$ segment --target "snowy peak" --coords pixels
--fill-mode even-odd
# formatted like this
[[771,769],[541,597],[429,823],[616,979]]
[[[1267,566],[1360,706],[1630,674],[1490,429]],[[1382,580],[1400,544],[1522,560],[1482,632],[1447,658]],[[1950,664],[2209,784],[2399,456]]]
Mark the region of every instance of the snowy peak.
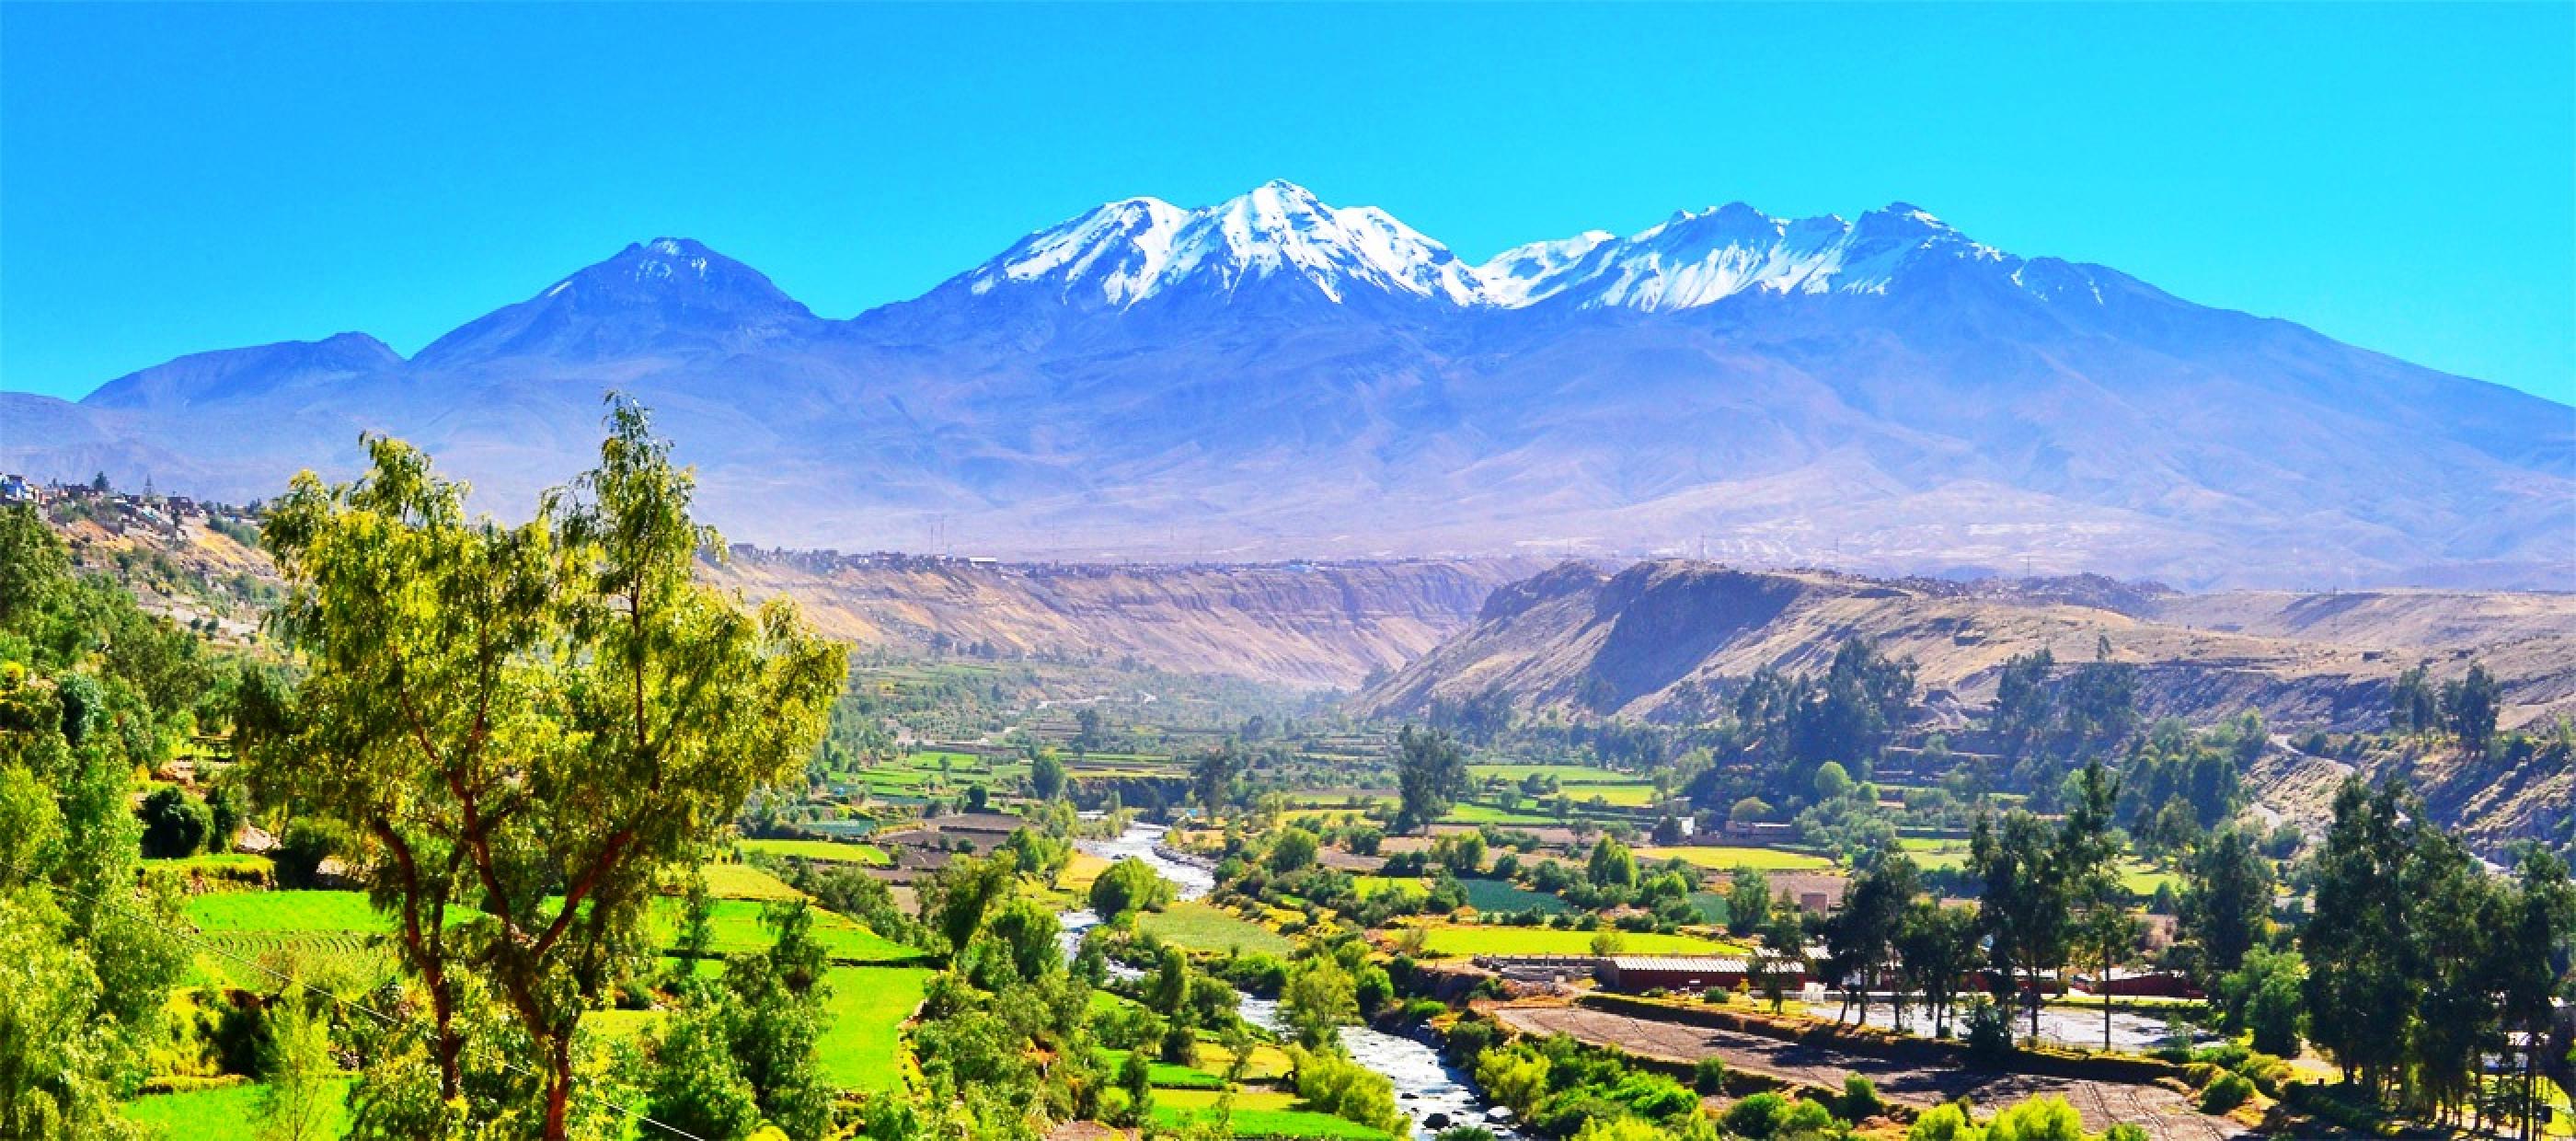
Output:
[[565,277],[528,300],[497,310],[451,332],[421,351],[417,363],[440,366],[513,357],[550,356],[579,360],[606,359],[630,352],[734,348],[818,323],[808,308],[777,288],[765,275],[692,239],[664,237],[629,245],[611,257]]
[[[1606,242],[1591,236],[1509,250],[1478,270],[1492,303],[1516,307],[1551,302],[1585,308],[1627,308],[1653,312],[1695,308],[1743,293],[1796,294],[1887,293],[1918,263],[1963,261],[1993,263],[2009,275],[2021,262],[1970,240],[1929,213],[1901,201],[1850,222],[1832,215],[1795,220],[1769,216],[1741,202],[1698,212],[1685,211],[1628,238]],[[1573,257],[1532,255],[1554,246],[1582,251]]]
[[1484,301],[1475,273],[1443,246],[1374,207],[1336,208],[1295,183],[1274,181],[1211,207],[1189,211],[1149,197],[1114,202],[1029,236],[991,261],[954,280],[979,297],[1015,286],[1036,286],[1072,304],[1121,310],[1160,298],[1195,297],[1229,300],[1257,287],[1281,287],[1338,304],[1372,295],[1466,307]]

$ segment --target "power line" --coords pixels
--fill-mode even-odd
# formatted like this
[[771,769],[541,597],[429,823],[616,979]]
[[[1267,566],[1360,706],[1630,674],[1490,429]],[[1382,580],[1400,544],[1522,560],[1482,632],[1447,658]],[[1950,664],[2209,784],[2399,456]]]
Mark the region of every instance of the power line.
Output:
[[[101,908],[108,909],[157,928],[176,939],[206,953],[244,965],[310,995],[317,994],[342,1007],[364,1013],[389,1027],[400,1027],[400,1020],[361,1003],[314,987],[294,977],[207,942],[198,936],[163,924],[155,918],[124,909],[85,892],[38,877],[22,865],[0,857],[0,863],[16,873],[24,882],[54,891],[68,893]],[[708,1141],[703,1138],[592,1091],[576,1090],[580,1095],[592,1098],[640,1122],[689,1141]],[[542,1080],[547,1076],[505,1057],[499,1061],[504,1068],[523,1076]]]

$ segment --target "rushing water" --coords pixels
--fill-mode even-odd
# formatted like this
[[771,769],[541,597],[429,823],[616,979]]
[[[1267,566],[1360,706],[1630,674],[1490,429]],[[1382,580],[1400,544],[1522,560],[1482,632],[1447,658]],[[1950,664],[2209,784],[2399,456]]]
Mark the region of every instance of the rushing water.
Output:
[[[1412,1117],[1416,1141],[1427,1141],[1441,1131],[1426,1123],[1437,1117],[1445,1127],[1474,1124],[1488,1128],[1500,1141],[1518,1141],[1522,1136],[1502,1121],[1488,1119],[1488,1106],[1465,1078],[1449,1067],[1431,1045],[1363,1025],[1341,1028],[1341,1041],[1356,1062],[1391,1079],[1400,1109]],[[1176,898],[1187,901],[1205,896],[1215,888],[1214,875],[1207,867],[1164,851],[1160,843],[1167,829],[1157,825],[1134,824],[1113,839],[1079,841],[1080,851],[1109,860],[1138,858],[1175,886]],[[1238,1009],[1246,1021],[1275,1033],[1283,1030],[1276,1001],[1238,994]],[[1083,932],[1098,923],[1098,916],[1086,909],[1061,916],[1068,956],[1078,947]],[[1113,965],[1113,973],[1126,977],[1137,972]]]

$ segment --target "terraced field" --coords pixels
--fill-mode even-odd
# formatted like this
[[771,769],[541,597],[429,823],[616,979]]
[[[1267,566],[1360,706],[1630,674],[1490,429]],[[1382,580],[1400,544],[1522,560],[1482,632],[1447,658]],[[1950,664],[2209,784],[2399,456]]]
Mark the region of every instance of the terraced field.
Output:
[[[1442,924],[1426,925],[1425,951],[1435,956],[1592,954],[1596,931],[1498,925]],[[1740,945],[1692,935],[1679,934],[1617,932],[1623,954],[1744,954],[1748,950]]]
[[1724,871],[1743,867],[1759,871],[1819,871],[1833,868],[1833,861],[1823,856],[1774,848],[1742,846],[1679,846],[1641,849],[1635,854],[1640,862],[1678,859],[1698,867]]
[[738,843],[744,854],[758,854],[811,860],[828,863],[848,863],[872,866],[884,866],[891,862],[887,853],[875,845],[825,840],[769,839],[746,839]]

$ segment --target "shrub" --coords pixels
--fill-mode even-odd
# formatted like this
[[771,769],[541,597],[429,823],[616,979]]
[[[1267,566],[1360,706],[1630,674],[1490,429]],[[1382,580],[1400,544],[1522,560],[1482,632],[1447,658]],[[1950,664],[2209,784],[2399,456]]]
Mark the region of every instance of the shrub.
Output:
[[1980,999],[1970,1006],[1963,1021],[1966,1025],[1965,1039],[1969,1058],[1982,1065],[1991,1065],[2009,1056],[2013,1048],[2009,1013],[1997,1004]]
[[2001,1111],[1986,1131],[1986,1141],[2087,1141],[2079,1113],[2062,1097],[2046,1095],[2024,1101]]
[[1729,1132],[1754,1141],[1765,1141],[1778,1131],[1789,1112],[1787,1101],[1779,1093],[1765,1091],[1741,1099],[1728,1108],[1722,1121]]
[[1955,1104],[1943,1104],[1932,1108],[1919,1115],[1906,1134],[1908,1141],[1982,1141],[1985,1131],[1973,1124],[1964,1109]]
[[1693,1078],[1693,1088],[1704,1095],[1715,1095],[1723,1093],[1727,1071],[1723,1058],[1712,1056],[1698,1060],[1694,1067]]
[[184,857],[197,851],[209,831],[207,810],[176,786],[165,786],[156,790],[146,798],[139,812],[144,828],[141,845],[144,856],[159,858]]
[[2255,1092],[2254,1083],[2242,1075],[2229,1072],[2220,1075],[2203,1090],[2198,1106],[2203,1113],[2222,1114],[2234,1109],[2251,1099]]
[[1843,1118],[1856,1123],[1881,1114],[1885,1108],[1885,1103],[1877,1093],[1872,1082],[1862,1074],[1852,1073],[1846,1076],[1843,1093],[1838,1107]]

